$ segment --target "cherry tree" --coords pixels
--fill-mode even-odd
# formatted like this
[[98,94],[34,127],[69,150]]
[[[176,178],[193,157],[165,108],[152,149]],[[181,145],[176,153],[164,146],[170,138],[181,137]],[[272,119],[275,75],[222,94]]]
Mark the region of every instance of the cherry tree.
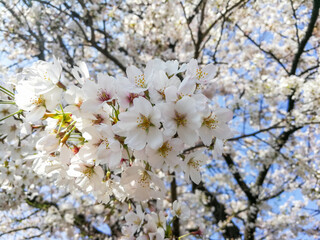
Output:
[[0,21],[1,52],[0,103],[0,185],[1,213],[0,236],[4,238],[140,239],[319,239],[319,130],[319,40],[320,34],[319,1],[285,0],[254,1],[246,0],[149,1],[57,0],[0,0]]

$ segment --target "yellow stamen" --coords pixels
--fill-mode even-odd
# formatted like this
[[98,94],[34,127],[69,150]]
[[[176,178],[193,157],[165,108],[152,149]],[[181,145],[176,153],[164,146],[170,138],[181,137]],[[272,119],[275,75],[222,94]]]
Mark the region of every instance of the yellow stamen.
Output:
[[203,121],[202,125],[204,125],[208,128],[212,130],[216,129],[216,126],[217,128],[219,122],[218,121],[216,115],[212,115],[212,112],[208,117],[203,119]]
[[172,146],[169,145],[168,141],[164,142],[163,144],[157,151],[161,157],[162,156],[164,158],[166,158],[167,157],[169,152],[172,151]]
[[145,116],[141,114],[140,113],[140,117],[137,118],[138,127],[144,129],[142,130],[148,131],[151,126],[154,126],[151,122],[150,118],[148,118]]
[[174,119],[177,125],[177,127],[181,126],[185,126],[187,123],[186,115],[185,114],[181,114],[175,111],[175,117]]
[[148,87],[146,85],[145,78],[144,74],[140,74],[142,75],[138,75],[134,77],[134,81],[136,86],[143,88],[144,88]]

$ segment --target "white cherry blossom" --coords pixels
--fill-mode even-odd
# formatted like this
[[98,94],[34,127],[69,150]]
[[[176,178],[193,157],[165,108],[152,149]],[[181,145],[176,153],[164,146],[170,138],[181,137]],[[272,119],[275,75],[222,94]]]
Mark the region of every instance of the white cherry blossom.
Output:
[[89,127],[84,130],[84,137],[90,142],[86,145],[91,149],[96,148],[97,159],[97,163],[105,164],[111,169],[115,168],[120,164],[122,153],[121,147],[119,141],[115,139],[115,136],[112,130],[111,125],[105,125],[103,124],[97,127]]
[[124,131],[124,136],[126,137],[125,142],[131,148],[136,150],[140,150],[144,148],[147,144],[152,148],[156,148],[161,146],[163,139],[161,131],[159,130],[160,126],[160,116],[161,118],[160,110],[156,107],[152,107],[151,103],[142,97],[134,99],[134,105],[129,111],[120,113],[119,118],[119,122],[115,125]]
[[161,105],[162,114],[164,121],[163,126],[164,124],[164,134],[169,136],[173,136],[176,132],[179,137],[185,143],[192,146],[198,141],[198,130],[201,125],[201,119],[200,121],[201,116],[196,110],[196,102],[190,97],[186,96],[174,103],[168,103]]
[[162,181],[152,172],[147,170],[140,166],[132,166],[125,170],[121,179],[121,184],[124,188],[129,197],[133,198],[137,201],[144,201],[153,198],[163,198],[165,191],[165,187]]
[[185,174],[185,179],[188,180],[189,180],[189,176],[194,183],[199,184],[201,180],[201,176],[200,169],[203,165],[207,163],[208,159],[208,157],[201,152],[198,151],[188,154],[184,160],[184,165],[183,163],[182,168]]
[[230,129],[227,124],[232,118],[233,114],[230,110],[220,108],[213,111],[208,110],[203,114],[202,124],[199,130],[199,134],[201,139],[205,145],[209,146],[212,142],[212,140],[213,136],[220,139],[227,139],[231,137],[232,137],[232,133]]

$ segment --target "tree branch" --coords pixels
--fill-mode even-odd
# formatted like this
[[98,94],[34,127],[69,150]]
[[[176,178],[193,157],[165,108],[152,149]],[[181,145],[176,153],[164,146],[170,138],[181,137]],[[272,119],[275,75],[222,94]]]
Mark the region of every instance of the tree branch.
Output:
[[[171,184],[171,201],[172,203],[178,199],[177,192],[177,186],[175,177],[175,173],[174,175]],[[177,217],[173,222],[173,230],[172,232],[174,237],[178,238],[180,235],[180,227],[179,220]]]
[[250,189],[244,181],[239,172],[230,154],[223,154],[223,158],[224,158],[228,166],[230,171],[233,175],[238,184],[247,197],[250,203],[256,203],[257,198],[258,197],[253,194],[252,193]]
[[[314,0],[313,3],[313,7],[311,17],[305,35],[298,46],[298,49],[294,57],[289,75],[295,75],[301,56],[307,43],[311,37],[314,28],[319,14],[320,5],[320,1],[318,0]],[[295,93],[295,88],[291,95],[288,96],[288,101],[287,112],[289,112],[293,109],[295,104],[295,99],[294,101],[293,97]]]
[[30,229],[36,229],[40,231],[40,228],[36,226],[28,226],[26,227],[13,229],[6,232],[0,233],[0,237],[8,234],[20,231],[22,231]]
[[290,73],[290,75],[295,75],[300,58],[302,54],[307,43],[312,35],[313,30],[315,26],[319,13],[320,5],[320,1],[318,0],[314,0],[313,3],[313,7],[311,16],[310,21],[307,28],[305,35],[298,46],[298,49],[294,57],[291,68]]
[[[193,184],[193,189],[197,189],[203,192],[207,197],[209,201],[207,205],[207,206],[212,207],[214,207],[213,214],[214,217],[216,221],[216,223],[221,222],[227,221],[229,217],[226,211],[225,206],[218,201],[214,194],[208,191],[205,187],[203,183],[202,182],[198,185]],[[241,239],[241,236],[239,228],[234,224],[234,222],[230,220],[230,223],[226,225],[226,226],[222,234],[225,239]]]
[[287,70],[285,66],[281,61],[274,53],[270,51],[265,51],[267,50],[263,49],[261,45],[256,42],[256,41],[251,38],[249,34],[246,34],[244,30],[242,30],[242,28],[237,24],[234,25],[243,33],[243,35],[251,42],[260,50],[264,53],[268,55],[272,58],[283,68],[285,72],[289,75],[289,71]]

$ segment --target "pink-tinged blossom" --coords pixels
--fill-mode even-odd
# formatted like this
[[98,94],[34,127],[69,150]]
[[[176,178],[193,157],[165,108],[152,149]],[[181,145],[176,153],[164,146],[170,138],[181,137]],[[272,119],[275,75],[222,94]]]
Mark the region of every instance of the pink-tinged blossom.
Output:
[[85,100],[82,104],[81,108],[85,111],[94,112],[102,108],[104,104],[105,104],[113,100],[115,97],[116,92],[115,91],[116,87],[115,86],[115,80],[113,77],[103,74],[98,74],[98,82],[96,83],[92,81],[86,81],[82,88],[84,92]]
[[196,107],[196,102],[190,97],[185,96],[181,99],[175,103],[168,103],[161,105],[162,114],[164,121],[163,120],[164,130],[164,134],[169,136],[173,136],[176,132],[179,137],[185,143],[192,146],[197,142],[199,137],[198,134],[198,130],[201,125],[201,115],[197,112]]
[[101,164],[106,164],[109,169],[115,169],[120,163],[122,154],[122,150],[119,141],[115,139],[115,136],[112,130],[111,125],[106,125],[104,124],[97,127],[90,127],[85,129],[83,136],[89,141],[86,145],[96,153],[97,157],[97,162]]
[[157,107],[152,107],[151,103],[144,98],[140,97],[135,99],[134,100],[134,105],[129,111],[120,113],[119,116],[119,120],[114,129],[122,130],[118,133],[126,137],[125,142],[129,147],[136,150],[140,150],[144,148],[148,144],[152,148],[157,148],[161,146],[163,139],[161,131],[159,130],[161,113]]
[[76,156],[71,159],[71,163],[67,172],[70,177],[74,177],[76,186],[77,185],[82,189],[87,192],[95,191],[99,192],[102,188],[101,189],[102,181],[104,176],[104,172],[101,167],[96,165],[93,156],[94,156],[91,152],[86,150],[82,148]]
[[116,88],[117,96],[119,104],[122,109],[126,109],[132,106],[133,106],[133,102],[135,98],[142,97],[144,96],[144,92],[131,92],[129,80],[128,79],[124,77],[118,76],[117,79],[116,84]]
[[110,117],[112,110],[110,106],[109,105],[105,105],[103,109],[100,110],[93,113],[87,113],[83,111],[82,112],[80,117],[74,119],[78,122],[76,124],[77,128],[81,130],[86,128],[94,126],[96,127],[102,125],[109,125],[111,124]]

